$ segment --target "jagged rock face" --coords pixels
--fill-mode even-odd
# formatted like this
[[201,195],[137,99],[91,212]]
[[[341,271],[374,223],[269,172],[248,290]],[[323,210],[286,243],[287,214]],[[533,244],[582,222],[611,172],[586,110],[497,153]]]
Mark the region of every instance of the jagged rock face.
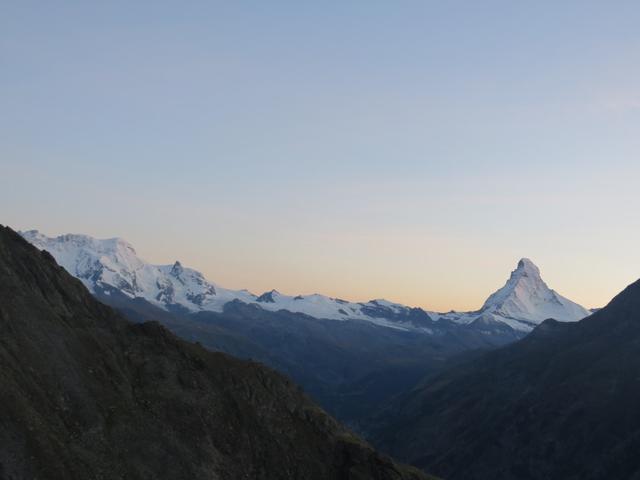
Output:
[[180,340],[155,323],[131,325],[106,306],[99,303],[47,253],[36,250],[8,228],[0,227],[0,460],[0,478],[95,479],[244,479],[415,479],[427,477],[379,455],[312,404],[289,380],[262,366],[208,351]]
[[[256,300],[256,302],[261,303],[275,303],[274,295],[278,295],[278,291],[273,290],[272,291],[266,292],[259,296]],[[301,300],[302,298],[303,297],[299,296],[295,298],[298,300]]]
[[579,322],[545,321],[523,340],[442,372],[394,403],[381,417],[376,439],[380,447],[447,479],[512,480],[549,479],[583,480],[640,479],[640,411],[637,407],[640,395],[640,280],[628,287],[604,308]]

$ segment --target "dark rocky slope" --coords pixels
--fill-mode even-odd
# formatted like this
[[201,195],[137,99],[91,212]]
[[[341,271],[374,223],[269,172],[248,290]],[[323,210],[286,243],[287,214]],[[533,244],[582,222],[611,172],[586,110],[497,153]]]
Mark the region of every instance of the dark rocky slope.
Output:
[[384,449],[448,479],[640,479],[640,306],[640,281],[628,287],[605,308],[578,323],[570,324],[547,320],[522,341],[492,352],[439,374],[405,396],[378,419],[382,423],[376,433],[377,443]]
[[8,228],[0,227],[0,446],[0,479],[9,479],[269,479],[410,479],[427,478],[410,468],[397,465],[348,432],[307,399],[291,381],[261,365],[239,360],[180,340],[156,323],[132,324],[96,300],[45,252],[41,253]]

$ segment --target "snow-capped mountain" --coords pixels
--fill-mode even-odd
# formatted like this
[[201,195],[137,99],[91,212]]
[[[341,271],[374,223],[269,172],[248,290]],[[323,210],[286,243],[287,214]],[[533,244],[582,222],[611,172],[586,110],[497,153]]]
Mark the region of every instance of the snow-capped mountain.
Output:
[[440,314],[431,314],[437,318],[446,318],[461,323],[481,322],[487,324],[494,322],[502,322],[517,330],[527,331],[548,318],[553,318],[559,321],[577,321],[591,314],[591,312],[578,304],[560,295],[548,287],[541,277],[538,267],[529,259],[524,258],[519,261],[517,266],[504,286],[489,296],[480,310],[476,312],[472,312]]
[[97,239],[85,235],[69,234],[51,238],[35,230],[20,233],[25,239],[39,248],[49,251],[60,265],[73,275],[81,280],[91,292],[109,295],[117,291],[131,298],[140,297],[155,305],[168,310],[185,309],[190,312],[207,311],[221,312],[227,303],[234,300],[257,305],[269,311],[286,310],[318,318],[338,320],[362,320],[389,327],[410,330],[429,330],[432,321],[424,311],[382,300],[375,300],[365,303],[355,303],[318,294],[290,296],[284,295],[274,290],[258,296],[245,290],[229,290],[206,280],[202,274],[194,269],[183,267],[179,261],[169,265],[152,265],[139,258],[134,248],[121,238]]
[[128,242],[119,238],[97,239],[84,235],[71,234],[63,235],[54,238],[48,237],[35,230],[20,233],[24,238],[37,247],[49,251],[60,265],[73,275],[81,280],[91,292],[108,294],[116,290],[132,298],[142,297],[152,303],[162,307],[180,306],[194,312],[203,309],[220,310],[225,303],[234,299],[251,301],[256,297],[245,291],[227,290],[207,281],[199,271],[183,267],[178,261],[171,265],[152,265],[140,259],[135,250]]
[[560,321],[573,321],[581,319],[590,314],[587,309],[567,299],[548,287],[541,277],[538,267],[529,259],[524,258],[519,261],[517,268],[512,273],[505,286],[494,293],[487,299],[481,310],[483,312],[488,312],[508,318],[523,319],[537,324],[549,318],[553,318]]
[[589,311],[549,289],[541,278],[538,268],[528,259],[521,260],[504,287],[490,296],[479,311],[442,313],[430,312],[383,300],[374,300],[364,303],[357,303],[318,294],[289,296],[273,290],[258,296],[246,290],[229,290],[209,281],[198,271],[182,266],[178,261],[168,265],[152,265],[139,258],[134,248],[122,238],[96,239],[85,235],[69,234],[51,238],[35,230],[20,233],[27,240],[39,248],[49,251],[61,266],[82,281],[87,288],[95,294],[108,295],[118,292],[130,298],[140,297],[157,306],[167,310],[205,311],[222,312],[226,304],[234,300],[256,305],[268,311],[285,310],[296,313],[302,313],[316,318],[338,320],[361,320],[392,328],[430,333],[436,323],[469,325],[487,332],[499,330],[506,325],[521,332],[527,332],[546,318],[554,318],[561,321],[576,321],[588,315]]

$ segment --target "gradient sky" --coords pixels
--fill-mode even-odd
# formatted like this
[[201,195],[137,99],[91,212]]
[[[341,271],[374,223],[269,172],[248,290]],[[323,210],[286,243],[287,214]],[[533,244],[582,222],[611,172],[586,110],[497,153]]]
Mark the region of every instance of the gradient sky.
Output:
[[39,2],[0,0],[0,222],[18,229],[36,228],[50,235],[71,232],[128,239],[144,259],[164,264],[179,259],[224,286],[261,292],[273,288],[291,294],[319,292],[355,301],[379,297],[437,310],[478,308],[490,292],[502,285],[520,257],[532,257],[553,289],[588,307],[599,306],[640,275],[640,4],[636,1],[549,1],[173,2]]

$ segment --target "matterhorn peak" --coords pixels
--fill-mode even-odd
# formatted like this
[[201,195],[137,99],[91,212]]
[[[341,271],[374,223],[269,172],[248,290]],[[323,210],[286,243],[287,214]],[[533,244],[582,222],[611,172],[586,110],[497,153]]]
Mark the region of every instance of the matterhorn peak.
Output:
[[491,313],[507,318],[521,320],[535,324],[539,323],[547,318],[552,318],[562,321],[574,321],[585,317],[589,313],[582,307],[561,296],[549,288],[541,278],[539,269],[529,258],[522,258],[504,286],[490,296],[482,307],[481,312]]
[[526,276],[540,277],[540,271],[538,267],[530,259],[525,257],[520,259],[517,265],[516,270],[512,273],[517,274],[523,274]]

